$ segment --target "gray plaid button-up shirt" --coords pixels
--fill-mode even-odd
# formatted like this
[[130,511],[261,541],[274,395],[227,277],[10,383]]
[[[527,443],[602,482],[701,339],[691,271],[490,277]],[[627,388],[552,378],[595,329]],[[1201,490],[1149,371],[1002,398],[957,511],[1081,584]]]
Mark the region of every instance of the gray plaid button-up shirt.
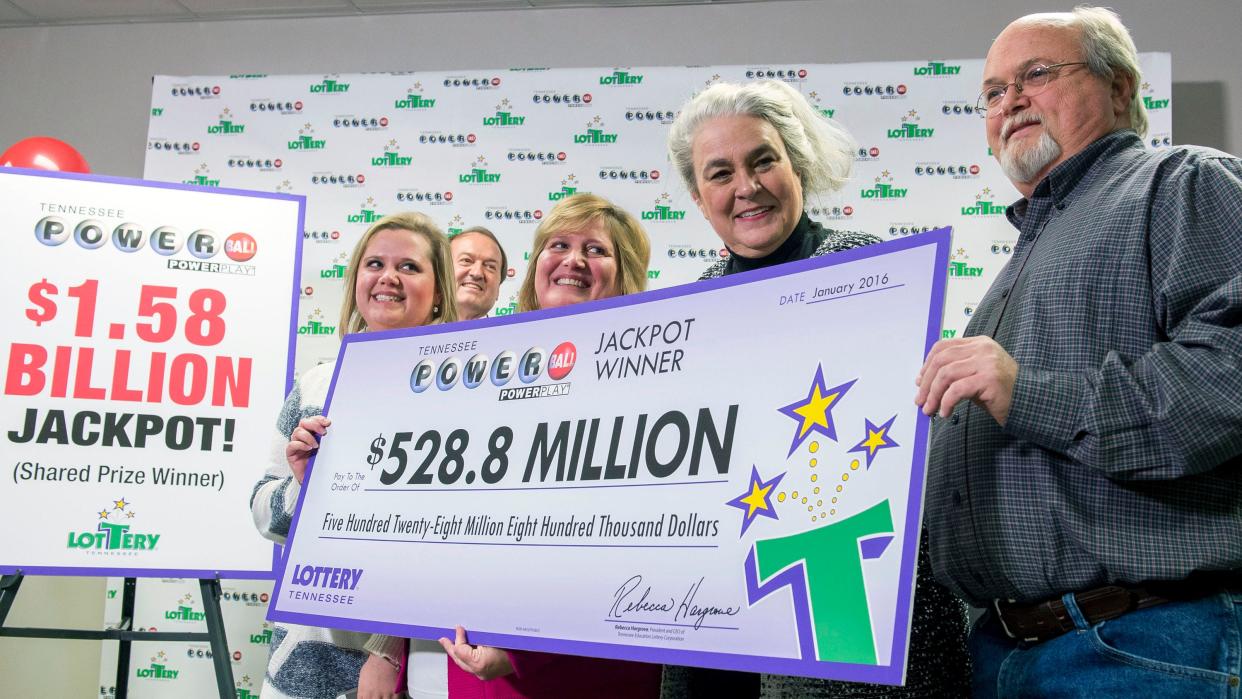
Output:
[[950,419],[936,421],[931,445],[927,519],[935,577],[976,605],[998,597],[1030,602],[1107,584],[1182,579],[1195,571],[1242,569],[1242,160],[1220,152],[1191,146],[1148,152],[1134,132],[1125,129],[1106,136],[1056,167],[1027,198],[1011,206],[1006,213],[1020,234],[1012,257],[979,304],[964,335],[991,335],[1020,365],[1008,420],[1004,429],[981,408],[963,400]]

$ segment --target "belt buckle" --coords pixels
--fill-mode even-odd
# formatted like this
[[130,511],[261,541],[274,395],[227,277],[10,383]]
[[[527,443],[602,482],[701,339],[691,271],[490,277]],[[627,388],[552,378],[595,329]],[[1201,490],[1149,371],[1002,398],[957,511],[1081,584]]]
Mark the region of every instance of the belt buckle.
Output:
[[[1005,635],[1012,640],[1018,640],[1032,643],[1036,643],[1040,640],[1037,636],[1033,637],[1020,637],[1012,631],[1006,623],[1004,615],[1000,607],[1001,601],[998,597],[992,600],[993,607],[996,612],[997,618]],[[1011,599],[1007,602],[1013,604],[1016,601]]]

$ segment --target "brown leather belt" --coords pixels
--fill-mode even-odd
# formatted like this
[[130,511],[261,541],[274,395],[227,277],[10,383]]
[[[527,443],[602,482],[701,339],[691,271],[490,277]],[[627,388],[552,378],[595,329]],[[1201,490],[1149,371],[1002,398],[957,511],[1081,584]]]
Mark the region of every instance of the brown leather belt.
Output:
[[[1236,572],[1223,576],[1207,576],[1179,582],[1163,582],[1132,586],[1111,585],[1073,594],[1077,604],[1088,624],[1092,625],[1119,617],[1129,612],[1152,607],[1174,600],[1191,600],[1207,596],[1228,587],[1235,587],[1239,580]],[[993,606],[1003,630],[1010,638],[1036,643],[1051,639],[1076,628],[1061,597],[1038,603],[1022,605],[1002,600],[994,600]]]

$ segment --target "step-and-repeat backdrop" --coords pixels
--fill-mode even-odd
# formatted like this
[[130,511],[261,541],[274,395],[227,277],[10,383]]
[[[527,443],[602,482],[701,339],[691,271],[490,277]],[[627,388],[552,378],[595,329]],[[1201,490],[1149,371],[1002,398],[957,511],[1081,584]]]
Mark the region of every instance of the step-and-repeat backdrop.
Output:
[[[834,195],[807,198],[810,216],[831,228],[866,231],[887,239],[952,225],[954,238],[943,324],[945,337],[960,333],[985,290],[1011,253],[1017,234],[1003,216],[1004,207],[1018,198],[986,147],[983,121],[975,111],[983,61],[939,59],[875,63],[683,67],[489,70],[321,75],[158,76],[154,79],[145,174],[149,179],[307,195],[297,352],[298,371],[335,357],[344,265],[361,232],[382,215],[405,210],[425,211],[450,233],[484,224],[501,238],[511,264],[494,314],[512,314],[532,235],[542,216],[569,193],[588,191],[609,197],[639,216],[653,242],[648,285],[658,288],[692,281],[724,251],[666,158],[665,135],[682,104],[695,92],[718,81],[782,80],[797,88],[821,113],[847,127],[858,143],[853,181]],[[207,644],[136,644],[130,679],[133,696],[215,696]],[[271,583],[226,581],[224,609],[239,697],[258,696],[270,630],[264,616]],[[140,586],[137,625],[166,629],[202,627],[197,584],[171,580],[143,580]],[[1147,144],[1155,148],[1171,145],[1171,55],[1143,53],[1141,95],[1152,119]],[[108,648],[101,669],[101,696],[112,687],[115,650]],[[109,621],[119,615],[119,601],[109,607]],[[255,479],[263,468],[256,454]]]

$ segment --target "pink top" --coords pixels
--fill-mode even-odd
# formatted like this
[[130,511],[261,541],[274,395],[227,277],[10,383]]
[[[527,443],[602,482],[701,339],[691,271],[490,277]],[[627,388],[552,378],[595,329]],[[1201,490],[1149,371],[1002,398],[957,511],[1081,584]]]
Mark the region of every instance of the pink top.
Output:
[[515,673],[488,681],[480,680],[460,668],[448,657],[448,686],[450,699],[543,699],[555,697],[591,697],[597,699],[658,699],[660,692],[662,665],[527,651],[507,651]]

